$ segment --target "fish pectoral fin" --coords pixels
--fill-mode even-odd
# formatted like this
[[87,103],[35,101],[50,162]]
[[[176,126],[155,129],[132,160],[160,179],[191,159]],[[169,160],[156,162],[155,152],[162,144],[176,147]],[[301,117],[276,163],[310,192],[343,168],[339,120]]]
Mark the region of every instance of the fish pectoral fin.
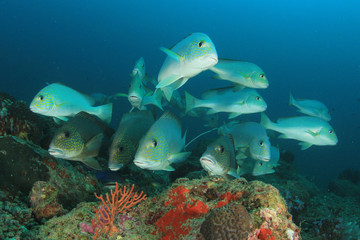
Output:
[[241,71],[236,71],[236,73],[237,73],[244,77],[245,78],[250,78],[250,76],[246,74]]
[[183,59],[183,57],[169,49],[164,47],[160,47],[161,52],[162,51],[170,57],[179,62]]
[[301,146],[301,150],[305,150],[311,147],[313,144],[306,142],[300,142],[299,145]]
[[179,75],[171,75],[163,79],[159,82],[158,83],[156,86],[156,88],[162,88],[167,86],[173,83],[181,78]]
[[247,156],[242,152],[240,151],[236,153],[236,157],[234,157],[238,160],[243,159],[247,159]]
[[62,124],[63,121],[67,121],[69,119],[66,117],[53,117],[54,122],[57,124]]
[[171,166],[169,165],[165,167],[160,170],[169,171],[175,171],[175,169]]
[[191,152],[181,152],[179,153],[174,153],[170,155],[169,162],[172,163],[179,163],[185,161],[191,154]]
[[235,84],[233,90],[233,92],[237,92],[240,91],[245,88],[245,86],[237,84]]
[[116,97],[128,97],[128,94],[122,93],[117,93],[112,96]]
[[231,169],[227,174],[232,176],[236,178],[239,178],[240,176],[235,169]]
[[319,132],[315,132],[310,130],[307,130],[306,133],[308,133],[314,137],[318,136],[319,134]]
[[236,117],[241,115],[241,113],[230,113],[228,118],[231,119],[235,118]]
[[286,136],[288,135],[282,134],[277,137],[279,138],[286,139],[290,139],[290,137]]
[[210,109],[205,113],[208,115],[214,114],[219,112],[218,111],[214,109]]
[[99,133],[99,134],[95,136],[88,141],[85,146],[84,153],[85,154],[88,156],[97,156],[102,143],[102,142],[104,135],[103,133]]
[[89,167],[97,170],[102,170],[102,169],[99,163],[95,158],[91,157],[87,158],[86,158],[82,160],[83,163]]

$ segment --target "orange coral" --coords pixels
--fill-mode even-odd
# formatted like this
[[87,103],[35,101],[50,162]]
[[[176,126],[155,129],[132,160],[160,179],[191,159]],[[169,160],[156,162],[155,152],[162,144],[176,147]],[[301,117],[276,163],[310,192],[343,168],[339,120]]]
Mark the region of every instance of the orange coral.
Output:
[[125,185],[123,190],[119,189],[118,183],[117,182],[114,191],[110,190],[111,198],[107,192],[105,200],[103,196],[98,196],[95,192],[95,197],[102,201],[98,209],[94,208],[96,214],[96,218],[97,222],[95,222],[95,218],[91,221],[93,229],[95,234],[94,239],[95,239],[105,232],[111,235],[119,230],[114,226],[114,220],[116,215],[130,209],[138,203],[142,201],[147,199],[146,195],[142,192],[139,194],[133,192],[134,186],[132,184],[131,190],[127,190]]

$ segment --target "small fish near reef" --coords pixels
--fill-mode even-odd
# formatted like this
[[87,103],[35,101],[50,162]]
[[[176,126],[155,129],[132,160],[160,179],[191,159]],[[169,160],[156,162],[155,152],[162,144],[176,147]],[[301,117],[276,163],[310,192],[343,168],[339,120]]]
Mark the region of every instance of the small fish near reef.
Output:
[[211,175],[215,175],[226,176],[227,174],[237,178],[240,176],[236,172],[236,165],[237,167],[235,156],[234,145],[233,140],[231,136],[221,136],[213,142],[209,144],[206,150],[202,155],[200,159],[201,166]]
[[270,161],[266,162],[254,159],[250,157],[251,158],[240,159],[237,161],[238,165],[237,173],[241,176],[246,174],[250,174],[253,176],[258,176],[263,175],[270,174],[275,172],[274,167],[278,166],[278,162],[280,158],[280,153],[278,148],[271,146],[270,150],[271,154]]
[[240,90],[236,87],[225,87],[223,88],[213,89],[206,91],[202,94],[202,99],[198,99],[189,94],[190,93],[185,92],[186,106],[186,113],[193,109],[201,107],[210,108],[207,112],[207,114],[212,114],[220,112],[229,112],[229,119],[234,118],[240,115],[261,112],[266,110],[267,106],[266,102],[264,100],[258,93],[255,89],[245,88]]
[[277,123],[271,122],[269,118],[262,112],[261,119],[261,124],[267,129],[273,130],[283,134],[278,137],[288,139],[294,139],[300,141],[299,145],[301,145],[301,150],[307,149],[313,145],[318,145],[322,146],[327,145],[337,145],[338,139],[332,126],[326,121],[320,118],[308,116],[293,117],[289,118],[278,119]]
[[226,59],[219,59],[218,63],[214,66],[209,69],[216,73],[212,78],[230,81],[235,84],[239,84],[245,87],[254,88],[267,88],[269,84],[266,76],[264,72],[260,67],[253,63],[242,61]]
[[172,171],[176,170],[170,165],[173,163],[178,163],[187,159],[192,152],[183,152],[185,144],[185,136],[181,137],[181,124],[180,120],[176,115],[169,111],[166,111],[151,127],[144,137],[140,141],[134,160],[135,165],[143,169]]
[[133,160],[141,138],[143,137],[155,121],[154,115],[148,109],[143,111],[136,111],[124,114],[117,130],[110,148],[109,155],[109,161],[108,166],[111,171],[116,171],[128,164]]
[[85,112],[80,112],[70,119],[61,127],[56,132],[50,144],[48,151],[54,157],[68,160],[79,161],[92,168],[98,170],[102,169],[95,157],[97,157],[102,146],[106,139],[106,138],[110,139],[114,132],[114,130],[103,123],[101,120],[94,116]]
[[54,117],[55,121],[59,120],[67,121],[69,117],[73,117],[78,113],[82,111],[95,115],[105,122],[110,124],[112,116],[112,103],[94,107],[95,99],[89,96],[60,83],[54,83],[47,86],[41,90],[36,95],[32,101],[30,105],[30,109],[32,112],[47,116]]
[[326,105],[321,102],[317,100],[303,99],[297,99],[297,100],[293,97],[291,93],[290,94],[289,105],[292,105],[299,109],[297,110],[300,112],[307,115],[321,118],[325,120],[326,121],[330,121],[331,119],[330,113]]
[[237,159],[247,158],[247,153],[254,159],[266,162],[270,160],[270,143],[269,138],[264,127],[260,124],[255,122],[250,122],[240,123],[235,121],[224,125],[218,129],[218,133],[222,135],[230,134],[233,138],[235,147],[237,151]]
[[164,48],[160,48],[167,56],[158,74],[158,83],[156,88],[161,88],[167,100],[170,101],[172,96],[172,92],[183,85],[191,78],[217,64],[218,60],[217,52],[214,44],[208,35],[201,33],[192,33],[170,49]]

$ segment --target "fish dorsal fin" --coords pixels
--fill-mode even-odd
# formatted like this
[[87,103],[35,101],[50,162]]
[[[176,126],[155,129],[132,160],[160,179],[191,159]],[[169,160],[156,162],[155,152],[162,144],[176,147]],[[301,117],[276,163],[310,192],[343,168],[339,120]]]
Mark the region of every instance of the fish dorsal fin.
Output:
[[167,111],[166,110],[160,118],[161,119],[171,119],[175,121],[177,125],[181,128],[181,122],[179,117],[172,112],[168,110]]
[[90,105],[94,105],[96,101],[97,100],[93,97],[76,89],[73,88],[65,84],[60,82],[57,82],[53,84],[57,84],[73,90],[74,91],[75,91],[82,95],[86,100],[89,104]]
[[211,89],[206,91],[201,94],[201,97],[204,99],[212,97],[220,93],[221,94],[223,92],[227,91],[232,88],[234,87],[232,86],[228,87],[226,87]]
[[108,137],[110,138],[114,133],[115,132],[114,129],[113,129],[107,125],[100,119],[94,115],[88,113],[86,112],[82,111],[78,113],[74,116],[79,117],[85,119],[87,119],[97,124]]

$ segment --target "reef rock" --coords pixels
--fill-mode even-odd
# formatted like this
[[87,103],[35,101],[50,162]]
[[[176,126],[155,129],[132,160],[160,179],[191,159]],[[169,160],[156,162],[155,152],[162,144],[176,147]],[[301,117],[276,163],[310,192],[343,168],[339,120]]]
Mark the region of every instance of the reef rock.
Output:
[[99,189],[97,180],[94,176],[87,172],[80,166],[76,168],[66,161],[52,157],[47,151],[32,143],[17,137],[10,136],[0,137],[0,162],[1,166],[0,173],[0,190],[6,190],[15,194],[20,194],[28,196],[35,182],[40,181],[44,181],[48,182],[56,188],[59,194],[59,203],[63,204],[65,208],[71,208],[81,201],[93,200],[93,193]]

